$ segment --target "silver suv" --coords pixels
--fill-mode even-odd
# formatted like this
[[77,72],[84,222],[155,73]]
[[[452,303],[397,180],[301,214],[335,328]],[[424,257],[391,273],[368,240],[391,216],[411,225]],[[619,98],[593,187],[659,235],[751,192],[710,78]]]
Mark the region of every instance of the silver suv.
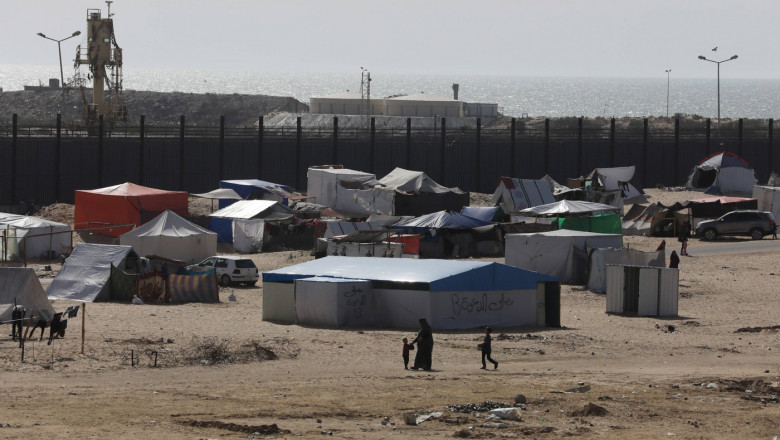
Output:
[[243,283],[247,285],[255,285],[259,279],[259,271],[255,264],[251,259],[234,256],[212,256],[189,268],[195,271],[203,271],[211,269],[215,269],[220,285],[227,286],[234,283]]
[[718,219],[702,221],[696,226],[695,235],[706,240],[712,240],[721,235],[727,236],[742,235],[750,236],[753,240],[759,240],[765,235],[773,233],[775,225],[775,220],[771,212],[752,210],[737,210],[725,214]]

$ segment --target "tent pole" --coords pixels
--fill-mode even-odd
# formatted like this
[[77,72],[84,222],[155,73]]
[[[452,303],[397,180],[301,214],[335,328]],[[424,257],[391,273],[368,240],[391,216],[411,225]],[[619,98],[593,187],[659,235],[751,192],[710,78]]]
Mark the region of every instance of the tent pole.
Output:
[[85,336],[85,325],[86,307],[86,303],[85,301],[82,305],[82,335],[81,348],[81,352],[82,356],[84,354]]

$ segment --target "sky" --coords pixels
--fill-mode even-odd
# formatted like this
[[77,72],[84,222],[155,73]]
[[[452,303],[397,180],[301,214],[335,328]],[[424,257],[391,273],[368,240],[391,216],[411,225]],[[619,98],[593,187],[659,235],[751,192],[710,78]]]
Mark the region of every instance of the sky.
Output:
[[[668,69],[674,77],[707,78],[716,76],[717,65],[697,59],[699,54],[718,62],[737,54],[739,58],[721,66],[721,77],[780,79],[780,58],[776,51],[780,2],[776,0],[426,0],[220,0],[116,0],[111,4],[116,40],[123,51],[125,67],[229,71],[350,73],[364,67],[374,74],[442,74],[539,77],[665,77]],[[86,46],[86,9],[101,9],[105,19],[108,8],[103,0],[0,0],[0,33],[3,43],[0,53],[0,69],[3,64],[58,65],[56,43],[37,36],[38,31],[58,40],[80,30],[82,34],[61,43],[64,68],[71,68],[78,43]]]

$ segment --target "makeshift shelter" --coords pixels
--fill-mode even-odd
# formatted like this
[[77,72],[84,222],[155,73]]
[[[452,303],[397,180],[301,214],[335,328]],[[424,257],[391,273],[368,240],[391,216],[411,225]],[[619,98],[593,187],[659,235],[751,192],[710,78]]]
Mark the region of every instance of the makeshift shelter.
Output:
[[568,200],[562,200],[557,202],[524,209],[518,212],[518,215],[545,217],[558,217],[552,221],[553,225],[559,229],[566,229],[614,234],[621,234],[621,227],[620,216],[616,212],[619,208],[609,205],[592,202]]
[[557,230],[548,232],[521,234],[506,234],[505,239],[505,263],[508,265],[545,274],[559,278],[562,283],[573,284],[585,284],[588,265],[588,258],[589,250],[600,248],[623,248],[623,242],[622,235],[597,233],[569,230]]
[[755,172],[745,160],[731,152],[723,151],[707,156],[694,166],[687,180],[686,188],[693,190],[700,190],[712,194],[752,194],[752,188],[757,182]]
[[673,268],[620,265],[607,265],[606,313],[617,313],[636,314],[640,316],[677,316],[678,310],[679,269]]
[[408,170],[397,167],[378,181],[377,185],[389,190],[394,190],[392,202],[392,208],[389,212],[379,211],[373,213],[399,216],[412,215],[421,215],[442,210],[460,211],[463,207],[469,205],[469,194],[456,187],[450,188],[440,185],[423,172]]
[[463,215],[490,222],[499,222],[503,220],[505,216],[505,214],[500,206],[484,207],[480,207],[464,206],[460,213]]
[[[75,206],[74,223],[75,229],[100,228],[104,229],[94,229],[93,233],[114,237],[118,237],[122,234],[153,219],[166,210],[171,210],[184,217],[188,216],[188,194],[183,191],[168,191],[146,187],[127,182],[121,184],[93,190],[75,190]],[[110,227],[114,225],[135,225],[133,226]]]
[[35,217],[4,213],[0,213],[0,259],[12,260],[16,259],[25,260],[29,258],[47,258],[51,259],[59,255],[68,253],[72,245],[71,229],[67,224],[55,222]]
[[421,235],[420,244],[420,258],[473,257],[494,257],[503,255],[503,233],[499,225],[472,217],[449,211],[439,211],[390,226],[390,229],[401,230]]
[[[240,180],[221,180],[219,184],[221,189],[233,189],[242,199],[249,200],[271,200],[279,202],[283,205],[290,206],[296,201],[305,199],[306,197],[299,194],[295,194],[289,186],[255,179],[244,179]],[[220,209],[226,207],[234,202],[222,198],[219,202]]]
[[0,268],[0,322],[5,323],[11,321],[14,304],[23,306],[26,311],[25,318],[36,316],[45,321],[50,321],[53,317],[55,312],[33,268]]
[[[310,167],[307,172],[307,196],[311,198],[311,202],[327,206],[343,214],[348,215],[357,212],[359,216],[364,216],[366,209],[357,203],[350,191],[369,187],[376,182],[376,175],[344,168],[340,165],[322,166]],[[388,200],[387,207],[391,206]]]
[[554,203],[556,200],[548,182],[544,180],[521,179],[509,177],[500,177],[497,187],[492,197],[491,204],[495,206],[500,206],[505,213],[511,214],[524,209],[545,204]]
[[110,299],[109,279],[112,265],[125,270],[127,262],[134,269],[138,257],[129,246],[91,244],[79,243],[74,248],[47,290],[47,294],[50,299],[63,299],[90,302],[97,301],[106,301]]
[[170,274],[167,275],[166,285],[169,302],[175,304],[194,302],[220,302],[218,282],[215,270],[210,270],[204,273],[192,273]]
[[601,201],[622,208],[624,204],[628,204],[641,203],[646,201],[648,197],[642,190],[637,188],[629,182],[633,178],[635,171],[635,166],[628,166],[626,167],[600,168],[594,169],[585,179],[584,183],[586,192],[589,196],[588,200]]
[[[236,244],[233,238],[239,236],[238,247],[258,248],[258,244],[262,243],[264,230],[262,223],[268,221],[284,222],[292,220],[293,216],[290,209],[275,201],[265,200],[242,200],[210,214],[210,229],[218,234],[218,241]],[[236,226],[240,232],[235,234]]]
[[559,201],[527,208],[519,211],[520,214],[531,216],[539,216],[556,217],[574,215],[591,215],[618,212],[620,209],[614,206],[593,202],[566,200]]
[[139,227],[120,236],[120,244],[134,247],[134,251],[141,256],[154,255],[181,261],[188,263],[198,262],[208,257],[216,254],[217,244],[217,234],[202,227],[188,221],[170,210],[167,210],[153,220]]
[[625,248],[618,249],[612,248],[600,248],[592,250],[589,257],[589,265],[587,287],[590,291],[602,293],[606,291],[607,266],[612,265],[658,267],[665,267],[665,250],[661,250],[649,252]]
[[755,184],[752,195],[757,201],[757,209],[759,210],[772,212],[776,221],[780,221],[780,187],[760,186]]
[[215,209],[214,204],[214,200],[218,200],[220,204],[224,200],[226,201],[225,205],[232,203],[237,200],[242,200],[243,198],[237,193],[233,189],[227,188],[220,188],[213,190],[206,193],[190,194],[191,197],[210,199],[211,201],[211,207],[212,213]]
[[[560,289],[556,278],[491,262],[435,260],[413,260],[401,258],[380,259],[356,257],[327,257],[263,273],[263,320],[306,323],[301,320],[329,326],[345,325],[351,318],[355,324],[374,327],[407,329],[416,327],[419,318],[426,318],[433,328],[444,330],[466,329],[487,326],[497,327],[538,325],[560,326]],[[336,286],[323,286],[316,276],[334,279]],[[322,314],[318,319],[313,316],[318,309]],[[374,316],[372,320],[362,318]]]

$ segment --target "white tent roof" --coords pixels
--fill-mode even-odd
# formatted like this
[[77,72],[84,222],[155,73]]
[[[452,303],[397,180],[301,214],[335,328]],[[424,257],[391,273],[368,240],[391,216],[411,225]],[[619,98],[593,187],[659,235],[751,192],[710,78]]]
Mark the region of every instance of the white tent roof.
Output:
[[519,213],[534,216],[548,216],[567,215],[588,214],[602,212],[616,212],[620,210],[617,207],[609,205],[591,202],[563,200],[553,203],[536,206],[519,211]]
[[170,210],[167,210],[149,222],[120,236],[120,244],[132,246],[136,253],[142,256],[154,255],[187,262],[196,262],[216,254],[217,244],[217,234],[209,230],[188,221]]
[[279,202],[276,201],[268,200],[241,200],[230,205],[209,215],[213,217],[236,218],[241,219],[251,219],[270,209]]
[[47,291],[49,299],[65,299],[89,302],[109,299],[109,289],[108,282],[110,275],[110,264],[121,268],[129,254],[133,251],[130,246],[106,245],[78,243],[75,247],[58,274],[53,280]]
[[555,202],[555,197],[553,192],[550,188],[550,184],[544,180],[521,179],[508,177],[501,177],[492,198],[492,204],[501,206],[505,213],[513,213],[531,207]]
[[420,171],[413,171],[397,167],[377,182],[380,185],[393,189],[400,192],[411,193],[432,193],[463,192],[456,188],[448,188],[441,185],[436,182],[426,174]]
[[236,200],[240,200],[243,198],[230,188],[219,188],[206,193],[194,194],[189,194],[194,197],[213,199],[221,199]]
[[24,306],[27,312],[26,318],[34,314],[48,321],[53,317],[55,310],[51,305],[33,268],[0,268],[0,321],[5,322],[10,321],[14,303]]
[[[47,220],[35,217],[4,213],[0,213],[0,230],[6,229],[13,230],[7,233],[11,237],[15,236],[16,240],[8,240],[8,246],[7,253],[9,257],[13,256],[29,258],[36,258],[45,256],[47,252],[51,250],[59,254],[67,251],[71,245],[70,226],[66,224]],[[0,249],[5,244],[0,241]],[[52,234],[50,235],[39,235],[41,234]]]

